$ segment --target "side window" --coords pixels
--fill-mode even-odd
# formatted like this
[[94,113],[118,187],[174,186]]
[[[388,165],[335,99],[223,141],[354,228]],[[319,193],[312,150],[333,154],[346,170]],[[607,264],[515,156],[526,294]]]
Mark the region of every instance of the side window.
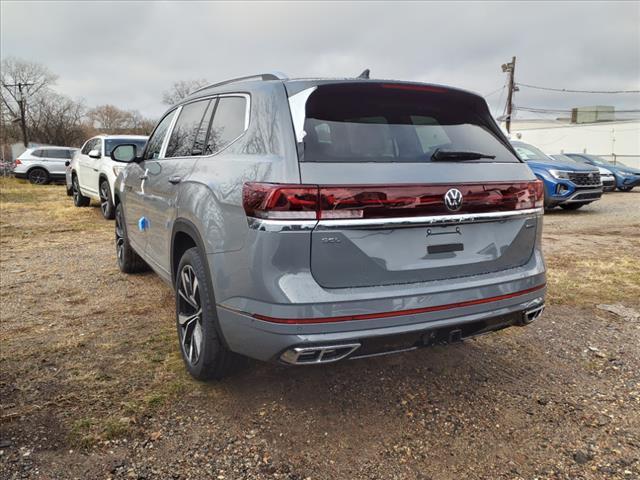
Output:
[[70,158],[69,155],[69,150],[57,149],[55,150],[47,150],[47,157],[51,158],[60,159],[66,159]]
[[43,149],[37,149],[32,152],[31,155],[38,157],[42,157],[44,156]]
[[98,139],[95,139],[94,143],[91,148],[91,150],[98,150],[99,153],[102,154],[102,139],[100,138],[96,138]]
[[236,139],[245,131],[246,109],[246,98],[242,97],[221,97],[218,102],[211,125],[206,142],[204,154],[208,155],[220,150]]
[[92,149],[93,144],[94,144],[96,139],[91,139],[86,142],[81,151],[82,154],[87,155]]
[[194,145],[197,133],[200,130],[204,115],[210,103],[210,99],[191,103],[184,105],[176,122],[170,137],[166,152],[164,157],[181,157],[193,155]]
[[144,156],[145,160],[158,158],[159,157],[163,142],[168,129],[175,114],[176,110],[174,110],[165,116],[157,126],[148,141]]

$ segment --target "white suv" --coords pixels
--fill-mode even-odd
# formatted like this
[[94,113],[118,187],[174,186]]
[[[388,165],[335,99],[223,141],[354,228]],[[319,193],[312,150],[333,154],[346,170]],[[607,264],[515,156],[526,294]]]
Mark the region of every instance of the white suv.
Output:
[[135,144],[139,152],[143,150],[148,137],[136,135],[99,135],[88,140],[74,157],[71,163],[71,178],[74,203],[78,208],[89,205],[91,199],[99,201],[103,216],[107,219],[113,219],[115,214],[113,187],[118,174],[125,166],[121,163],[115,162],[110,158],[111,152],[116,146],[123,144]]
[[71,159],[76,149],[69,147],[59,147],[48,146],[44,147],[29,148],[18,157],[14,163],[14,176],[17,178],[27,178],[31,183],[40,185],[49,183],[52,180],[58,180],[64,178],[65,170],[65,162]]

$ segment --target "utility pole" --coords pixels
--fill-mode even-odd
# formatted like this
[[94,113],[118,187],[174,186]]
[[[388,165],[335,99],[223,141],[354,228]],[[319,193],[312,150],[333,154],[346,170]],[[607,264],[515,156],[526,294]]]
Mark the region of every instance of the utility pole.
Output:
[[502,72],[509,72],[509,81],[507,101],[506,108],[506,129],[509,134],[510,132],[511,125],[512,109],[513,93],[519,90],[515,84],[514,74],[515,75],[516,58],[514,55],[511,62],[502,65]]
[[26,91],[28,87],[34,85],[33,83],[26,83],[21,82],[13,84],[3,84],[7,88],[12,87],[17,90],[17,94],[15,96],[20,111],[20,115],[19,122],[20,120],[24,147],[28,149],[28,139],[26,123]]

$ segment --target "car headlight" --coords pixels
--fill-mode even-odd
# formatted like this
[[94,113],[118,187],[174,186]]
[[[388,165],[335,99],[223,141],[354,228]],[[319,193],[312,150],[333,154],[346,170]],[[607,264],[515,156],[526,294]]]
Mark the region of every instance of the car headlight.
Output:
[[571,172],[565,171],[552,169],[548,171],[552,176],[558,179],[569,179],[569,173]]
[[620,176],[626,177],[630,177],[634,175],[633,174],[626,172],[618,172]]
[[113,166],[112,169],[115,176],[117,177],[120,172],[124,170],[125,166]]

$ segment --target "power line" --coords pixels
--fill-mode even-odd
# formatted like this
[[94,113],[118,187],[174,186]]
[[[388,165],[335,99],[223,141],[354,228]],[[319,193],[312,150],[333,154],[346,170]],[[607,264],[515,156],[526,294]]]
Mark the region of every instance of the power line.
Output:
[[[539,113],[571,113],[573,109],[561,109],[545,108],[541,108],[521,106],[514,106],[514,109],[524,111]],[[615,110],[615,113],[636,113],[640,112],[640,109],[630,109],[626,110]],[[596,112],[599,110],[593,109],[588,109],[580,108],[580,111],[587,112]]]
[[538,86],[522,83],[517,83],[516,85],[534,89],[550,91],[572,93],[579,93],[602,94],[612,94],[635,93],[640,93],[640,90],[608,90],[610,91],[602,90],[581,90],[569,89],[546,87]]
[[506,88],[506,84],[501,87],[485,95],[484,94],[484,98],[488,98],[489,96],[493,95],[498,92],[504,90]]

